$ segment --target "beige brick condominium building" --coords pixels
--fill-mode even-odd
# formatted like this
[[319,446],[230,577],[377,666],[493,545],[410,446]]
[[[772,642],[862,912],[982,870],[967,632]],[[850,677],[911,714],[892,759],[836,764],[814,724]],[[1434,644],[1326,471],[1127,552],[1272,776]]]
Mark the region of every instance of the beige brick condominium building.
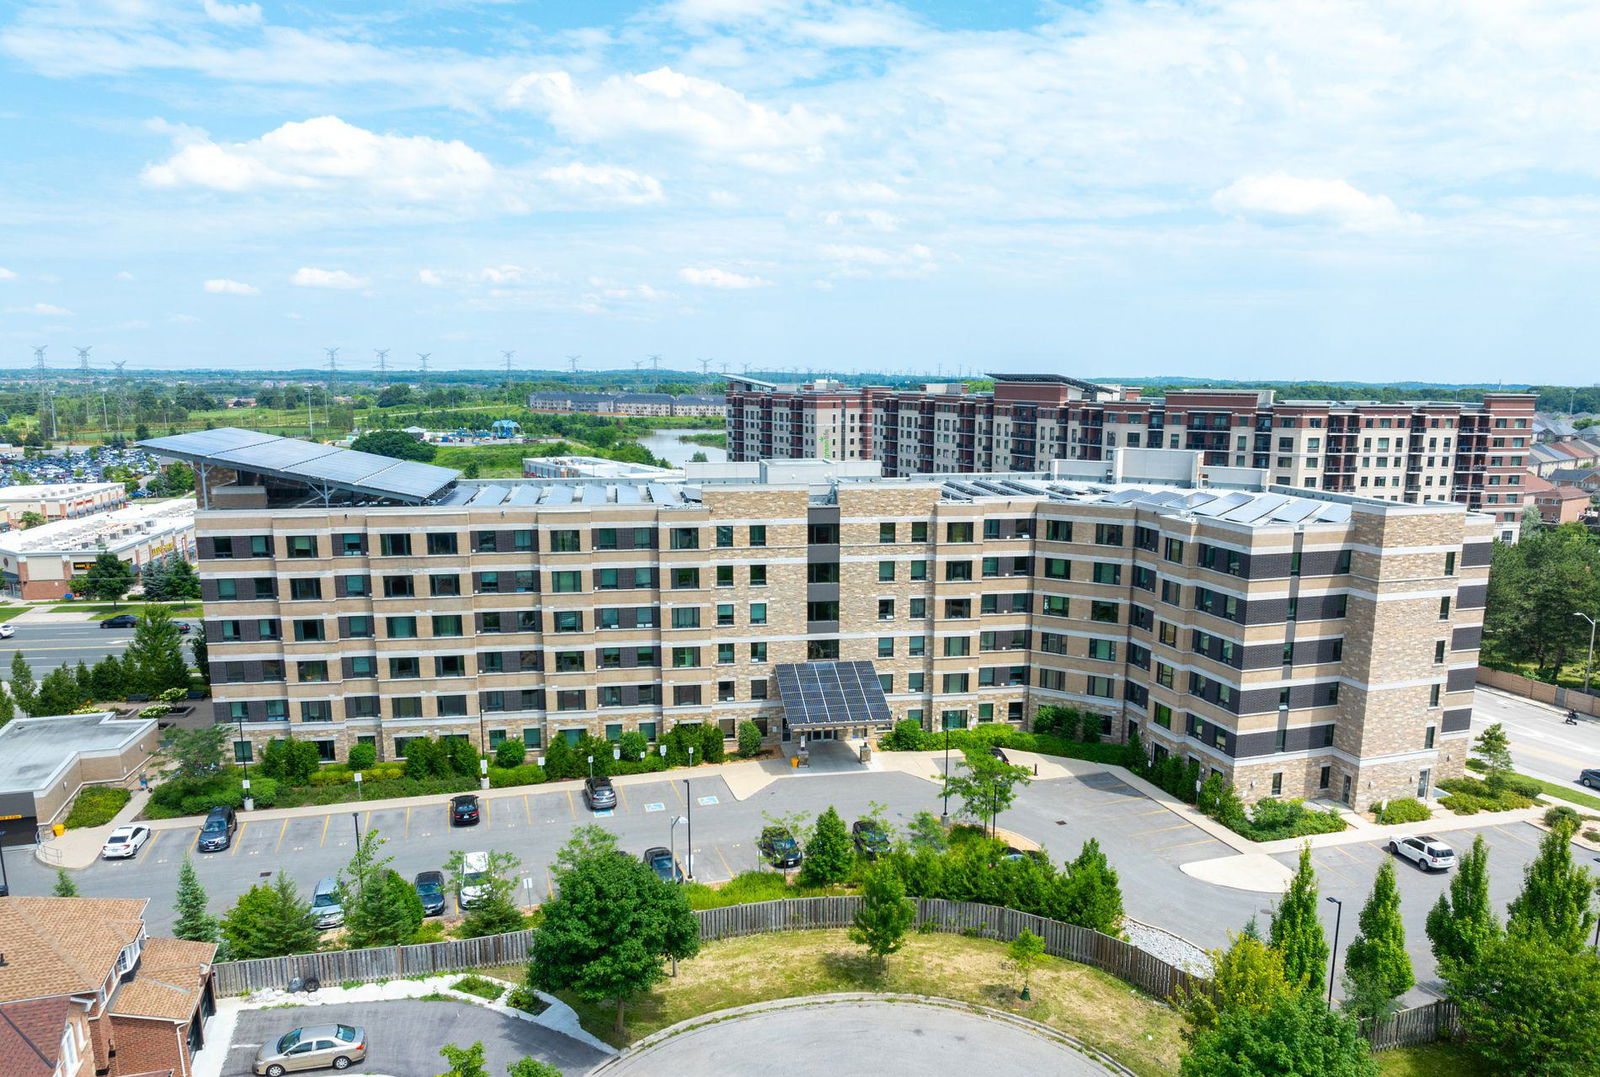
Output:
[[[1040,705],[1069,704],[1097,713],[1110,740],[1137,729],[1154,751],[1193,758],[1234,778],[1245,797],[1327,795],[1357,803],[1427,791],[1464,765],[1493,522],[1452,502],[1413,505],[1310,491],[1075,482],[1030,473],[915,479],[805,477],[794,463],[761,477],[634,484],[612,481],[461,481],[455,472],[241,431],[213,431],[148,441],[149,448],[195,462],[203,481],[197,534],[217,720],[237,723],[252,746],[289,731],[316,742],[330,760],[365,740],[384,758],[403,757],[408,737],[520,738],[537,751],[557,736],[660,734],[680,722],[755,720],[772,740],[794,736],[795,715],[778,690],[778,668],[836,661],[872,663],[893,719],[913,718],[934,729],[996,721],[1027,725]],[[860,718],[810,735],[866,732]]]
[[1099,460],[1116,448],[1172,448],[1202,452],[1205,465],[1259,468],[1272,483],[1398,501],[1455,500],[1494,517],[1500,538],[1514,539],[1521,513],[1531,500],[1522,488],[1535,439],[1533,393],[1486,393],[1483,403],[1276,400],[1272,389],[1183,389],[1148,398],[1136,387],[1099,385],[1060,375],[1001,375],[992,393],[966,393],[961,384],[928,385],[919,390],[846,386],[829,380],[787,387],[731,376],[727,398],[729,460],[738,461],[794,457],[880,460],[885,474],[1047,470],[1052,460]]

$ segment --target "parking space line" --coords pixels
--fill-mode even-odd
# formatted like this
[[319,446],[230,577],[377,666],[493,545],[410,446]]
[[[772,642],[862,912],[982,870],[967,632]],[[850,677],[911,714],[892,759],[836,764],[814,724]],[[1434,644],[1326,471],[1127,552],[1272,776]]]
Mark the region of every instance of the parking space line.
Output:
[[144,848],[144,855],[148,856],[161,837],[167,831],[157,830],[152,832],[151,836]]
[[1363,860],[1351,853],[1345,848],[1341,846],[1331,846],[1331,848],[1341,853],[1358,864],[1366,864]]
[[1159,851],[1168,851],[1192,847],[1207,844],[1217,839],[1207,837],[1199,840],[1161,847]]
[[324,825],[319,843],[320,846],[325,843],[327,831],[331,820],[331,814],[324,816]]
[[1527,838],[1509,831],[1502,826],[1498,826],[1493,828],[1495,832],[1527,845],[1537,847],[1539,843]]
[[491,801],[484,797],[481,801],[483,809],[483,820],[486,828],[492,828]]
[[1133,818],[1137,817],[1161,814],[1170,814],[1169,808],[1161,807],[1151,809],[1122,813],[1117,817],[1124,818]]
[[1169,832],[1175,830],[1186,829],[1194,825],[1185,821],[1171,826],[1152,828],[1138,831],[1130,832],[1129,836],[1132,837]]
[[243,843],[243,839],[250,823],[246,820],[240,824],[239,828],[229,849],[229,856],[236,856],[240,847]]
[[568,789],[565,793],[569,806],[569,811],[573,819],[577,818],[575,806],[571,791]]
[[409,831],[411,820],[412,806],[407,805],[406,812],[403,837],[409,838]]
[[525,812],[525,817],[528,825],[532,826],[531,809],[527,794],[523,794],[521,798],[524,804]]
[[686,804],[683,793],[678,787],[678,782],[675,780],[669,780],[668,783],[676,795],[680,802],[680,806],[685,806]]
[[[736,876],[726,858],[723,854],[719,846],[713,846],[714,850],[718,858],[722,863],[727,873],[730,880]],[[692,859],[692,851],[691,853],[691,861]]]
[[286,816],[282,821],[280,828],[280,833],[274,846],[273,852],[276,855],[281,845],[286,832],[289,819]]
[[626,813],[627,807],[627,800],[624,787],[620,786],[615,786],[618,795],[621,809]]

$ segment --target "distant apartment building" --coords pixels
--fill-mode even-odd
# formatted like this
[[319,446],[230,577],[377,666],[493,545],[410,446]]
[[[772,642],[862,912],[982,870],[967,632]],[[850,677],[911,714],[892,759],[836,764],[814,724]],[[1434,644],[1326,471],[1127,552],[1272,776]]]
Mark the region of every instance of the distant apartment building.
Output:
[[47,522],[77,518],[118,509],[129,504],[126,489],[121,482],[77,482],[70,483],[0,486],[0,510],[8,513],[12,521],[18,521],[25,512],[37,513]]
[[659,736],[677,724],[715,723],[730,738],[741,720],[755,721],[770,742],[869,735],[905,718],[935,730],[999,722],[1027,726],[1041,705],[1081,707],[1112,741],[1137,732],[1154,754],[1182,756],[1232,779],[1243,796],[1325,796],[1361,806],[1386,797],[1428,795],[1438,779],[1460,774],[1466,754],[1493,522],[1459,504],[1403,502],[1251,485],[1251,472],[1219,467],[1198,487],[1197,453],[1122,451],[1113,482],[1102,464],[1062,462],[1053,471],[886,479],[814,462],[745,464],[676,481],[462,480],[458,472],[234,429],[153,439],[145,447],[194,464],[202,480],[198,540],[216,720],[242,726],[237,757],[256,758],[266,740],[292,733],[335,761],[363,742],[385,759],[403,758],[414,736],[460,737],[485,746],[518,739],[537,755],[557,738]]
[[887,475],[1048,469],[1051,460],[1102,459],[1116,448],[1169,448],[1199,451],[1207,465],[1260,469],[1273,484],[1410,503],[1453,499],[1494,518],[1498,537],[1513,539],[1526,499],[1522,486],[1533,441],[1534,394],[1487,393],[1483,404],[1277,400],[1272,389],[1179,389],[1148,398],[1136,387],[1098,385],[1063,375],[1000,375],[992,393],[967,393],[959,382],[908,390],[820,381],[790,388],[730,375],[727,397],[729,459],[815,458],[880,460]]
[[723,397],[699,395],[674,395],[663,393],[619,393],[615,394],[541,391],[529,394],[528,407],[533,410],[575,412],[633,417],[673,417],[722,418],[726,413],[726,402]]
[[157,502],[145,502],[88,517],[60,520],[25,530],[15,530],[0,534],[0,593],[30,601],[58,599],[72,592],[73,581],[86,573],[101,552],[111,552],[138,570],[153,560],[173,554],[194,560],[193,528],[196,503],[192,497]]

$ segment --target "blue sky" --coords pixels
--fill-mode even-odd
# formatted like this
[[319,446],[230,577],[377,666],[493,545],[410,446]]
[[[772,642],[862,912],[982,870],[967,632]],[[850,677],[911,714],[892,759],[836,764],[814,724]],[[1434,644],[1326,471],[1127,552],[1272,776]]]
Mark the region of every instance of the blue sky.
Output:
[[490,367],[512,348],[521,367],[625,367],[653,352],[684,368],[701,356],[728,367],[940,371],[999,369],[1135,375],[1585,383],[1593,381],[1600,193],[1600,5],[1554,0],[1212,0],[1206,3],[892,3],[821,0],[239,3],[216,0],[15,0],[0,13],[0,363],[26,366],[40,343],[64,366],[78,345],[137,367],[308,367],[331,345],[353,367],[430,351],[435,367]]

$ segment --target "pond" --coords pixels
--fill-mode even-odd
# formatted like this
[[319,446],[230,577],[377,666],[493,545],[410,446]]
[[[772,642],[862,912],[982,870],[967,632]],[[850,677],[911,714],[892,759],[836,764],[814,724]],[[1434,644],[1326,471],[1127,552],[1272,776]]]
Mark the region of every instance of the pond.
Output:
[[684,436],[705,433],[722,433],[722,428],[686,429],[675,429],[657,430],[639,439],[639,443],[655,456],[665,459],[671,466],[679,467],[687,463],[696,452],[703,452],[709,462],[724,462],[727,458],[726,449],[700,445],[679,440]]

